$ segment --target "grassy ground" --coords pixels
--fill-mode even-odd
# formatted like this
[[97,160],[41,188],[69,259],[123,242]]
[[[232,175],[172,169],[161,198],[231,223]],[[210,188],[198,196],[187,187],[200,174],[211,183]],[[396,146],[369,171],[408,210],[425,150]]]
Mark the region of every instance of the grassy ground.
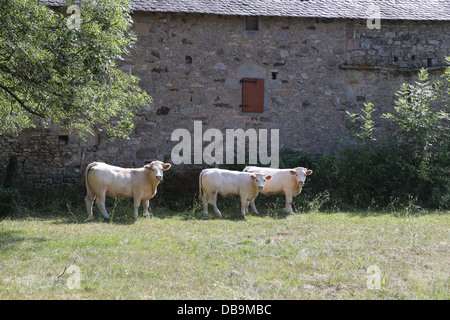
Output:
[[87,215],[83,207],[29,211],[0,220],[0,299],[449,299],[450,219],[448,212],[411,212],[407,210],[387,212],[322,212],[315,210],[287,216],[278,208],[261,208],[262,216],[249,215],[243,220],[237,207],[227,211],[221,204],[224,219],[202,219],[201,205],[183,213],[154,208],[152,219],[131,220],[132,204],[126,201],[108,203],[114,219],[109,223],[102,222],[99,212],[95,210],[96,222],[83,222]]

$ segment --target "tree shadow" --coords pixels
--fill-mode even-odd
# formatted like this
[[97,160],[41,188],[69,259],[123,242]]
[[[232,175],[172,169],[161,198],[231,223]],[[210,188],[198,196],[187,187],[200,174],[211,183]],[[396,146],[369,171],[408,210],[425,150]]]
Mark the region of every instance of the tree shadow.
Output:
[[239,199],[220,201],[221,199],[216,202],[221,212],[221,217],[217,216],[213,209],[209,204],[208,209],[208,215],[204,216],[203,206],[202,201],[194,200],[192,206],[184,207],[179,206],[170,209],[162,207],[155,207],[151,215],[154,217],[163,219],[178,218],[182,220],[217,220],[240,221],[245,221],[248,216],[276,219],[284,219],[291,215],[283,209],[263,208],[259,210],[259,214],[255,214],[250,207],[249,212],[244,216],[242,215],[240,205]]
[[[20,190],[19,207],[14,213],[0,217],[0,222],[2,219],[19,220],[29,219],[50,220],[55,224],[110,223],[124,225],[132,225],[137,222],[133,215],[133,199],[116,199],[107,197],[105,205],[110,216],[109,222],[105,220],[95,203],[93,207],[94,220],[89,220],[84,200],[86,190],[81,185],[54,190]],[[192,191],[181,193],[174,190],[163,190],[169,186],[161,185],[155,198],[150,200],[150,213],[151,217],[163,219],[176,218],[184,220],[205,220],[224,219],[232,221],[243,221],[247,218],[241,215],[239,197],[219,197],[217,203],[222,213],[222,218],[216,216],[210,205],[209,208],[209,216],[204,218],[202,201],[198,199],[198,194]],[[259,197],[256,204],[260,214],[255,215],[250,207],[247,215],[275,219],[284,219],[289,216],[280,205],[269,207],[267,203],[278,198],[268,197]],[[139,209],[139,219],[144,219],[142,204]],[[195,172],[189,176],[190,181],[197,178],[199,173]],[[163,191],[174,191],[167,196]],[[285,201],[280,199],[280,203]]]
[[0,252],[4,253],[8,251],[14,250],[17,246],[24,242],[28,242],[39,243],[48,241],[48,239],[41,237],[33,237],[25,236],[22,231],[8,230],[4,231],[0,231]]

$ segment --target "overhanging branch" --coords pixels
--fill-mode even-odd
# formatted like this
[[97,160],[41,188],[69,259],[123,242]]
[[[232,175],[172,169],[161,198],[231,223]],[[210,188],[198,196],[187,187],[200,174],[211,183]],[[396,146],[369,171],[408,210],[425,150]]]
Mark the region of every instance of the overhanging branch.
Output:
[[37,112],[27,106],[25,102],[21,99],[13,92],[7,87],[3,85],[0,82],[0,88],[4,90],[7,93],[15,100],[18,102],[20,106],[28,112],[34,115],[42,118],[43,116],[43,114]]

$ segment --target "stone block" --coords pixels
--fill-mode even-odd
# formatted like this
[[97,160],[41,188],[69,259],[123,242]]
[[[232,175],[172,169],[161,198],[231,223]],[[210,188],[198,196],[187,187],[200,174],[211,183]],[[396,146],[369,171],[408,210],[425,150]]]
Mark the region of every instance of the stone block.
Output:
[[353,101],[355,99],[353,86],[349,85],[346,85],[345,87],[346,101],[349,102]]
[[283,31],[277,34],[279,35],[276,36],[276,40],[280,40],[283,41],[287,40],[287,32],[285,31]]
[[220,62],[218,63],[216,63],[213,67],[213,69],[218,70],[226,70],[227,68],[227,67],[224,63]]
[[265,79],[267,74],[267,70],[263,67],[258,65],[251,62],[247,62],[240,65],[240,66],[236,68],[236,77],[237,79],[248,78],[260,78]]

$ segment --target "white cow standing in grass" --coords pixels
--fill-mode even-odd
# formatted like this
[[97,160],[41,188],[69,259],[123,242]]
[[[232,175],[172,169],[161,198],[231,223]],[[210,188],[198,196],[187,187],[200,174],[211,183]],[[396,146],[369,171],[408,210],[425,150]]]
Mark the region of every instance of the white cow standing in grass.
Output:
[[115,198],[134,198],[134,217],[138,219],[138,209],[143,199],[144,214],[147,218],[149,215],[149,200],[154,197],[157,192],[157,187],[163,177],[163,171],[168,170],[172,165],[155,160],[141,168],[123,168],[106,164],[101,162],[93,162],[87,166],[85,176],[87,192],[85,199],[88,215],[88,219],[93,219],[93,205],[94,199],[105,219],[110,219],[109,215],[106,210],[105,203],[106,195]]
[[240,196],[241,202],[241,212],[244,217],[248,210],[249,201],[252,201],[264,187],[265,181],[271,179],[272,175],[258,174],[220,169],[213,168],[209,169],[204,169],[199,176],[199,197],[203,202],[205,216],[208,216],[208,204],[213,205],[215,213],[221,218],[221,213],[218,208],[216,203],[218,194],[224,197],[232,195],[236,195]]
[[[266,183],[263,189],[259,192],[266,196],[270,195],[283,194],[285,195],[285,209],[288,213],[293,214],[292,205],[293,197],[294,197],[301,193],[302,188],[306,180],[306,176],[311,175],[314,171],[303,167],[299,167],[291,169],[282,169],[248,166],[242,171],[252,173],[263,173],[272,175],[272,179]],[[251,200],[251,207],[255,214],[259,214],[254,203],[255,199]]]

